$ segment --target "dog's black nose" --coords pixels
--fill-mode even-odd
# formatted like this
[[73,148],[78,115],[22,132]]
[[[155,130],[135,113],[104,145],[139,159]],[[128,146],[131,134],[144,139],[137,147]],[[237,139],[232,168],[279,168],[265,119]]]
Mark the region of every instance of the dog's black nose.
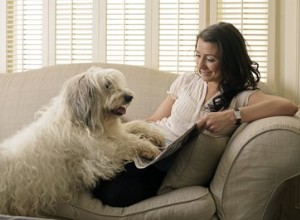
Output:
[[125,95],[124,98],[125,102],[128,103],[132,101],[133,97],[134,96],[129,95]]

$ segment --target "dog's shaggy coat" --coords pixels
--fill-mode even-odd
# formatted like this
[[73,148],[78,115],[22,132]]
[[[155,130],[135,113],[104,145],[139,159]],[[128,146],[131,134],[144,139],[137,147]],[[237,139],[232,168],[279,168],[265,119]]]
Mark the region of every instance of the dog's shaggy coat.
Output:
[[100,179],[110,179],[124,168],[124,164],[138,155],[149,158],[155,158],[160,152],[156,145],[163,145],[164,137],[141,121],[135,121],[127,123],[121,123],[120,116],[126,112],[126,108],[133,98],[133,93],[126,87],[124,75],[115,69],[102,69],[98,67],[91,67],[89,70],[72,78],[66,82],[60,94],[52,100],[51,104],[41,111],[38,119],[12,137],[0,144],[0,214],[35,216],[53,214],[53,209],[58,201],[70,202],[75,200],[82,191],[89,190]]

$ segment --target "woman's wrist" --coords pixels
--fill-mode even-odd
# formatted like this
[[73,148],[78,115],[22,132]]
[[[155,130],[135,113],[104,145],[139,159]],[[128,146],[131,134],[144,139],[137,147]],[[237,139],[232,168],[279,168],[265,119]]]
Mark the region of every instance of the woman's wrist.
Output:
[[228,109],[228,120],[229,120],[231,125],[240,125],[242,121],[240,109],[233,108],[235,109]]
[[240,125],[242,121],[241,112],[239,108],[234,108],[234,113],[235,121],[235,125]]

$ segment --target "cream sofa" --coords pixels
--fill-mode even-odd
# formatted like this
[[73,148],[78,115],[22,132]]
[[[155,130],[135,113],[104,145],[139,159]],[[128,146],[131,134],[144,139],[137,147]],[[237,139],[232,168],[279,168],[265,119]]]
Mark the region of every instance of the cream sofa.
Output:
[[[225,219],[230,220],[254,220],[297,219],[292,217],[286,207],[286,196],[295,181],[300,174],[300,122],[299,111],[295,117],[272,117],[241,125],[230,139],[220,160],[216,158],[216,169],[205,165],[199,169],[211,169],[212,175],[208,183],[203,186],[196,184],[180,188],[154,197],[125,208],[115,208],[103,205],[100,201],[92,198],[88,192],[81,196],[76,204],[59,204],[56,211],[55,218],[67,219],[96,220],[108,219],[165,220],[192,220],[196,219],[207,220]],[[20,73],[0,75],[0,140],[12,135],[19,129],[34,120],[34,113],[58,93],[64,80],[87,69],[93,64],[72,64],[46,67],[41,69]],[[135,92],[135,98],[126,115],[128,120],[148,117],[164,98],[169,87],[176,77],[175,74],[162,72],[143,67],[115,64],[104,64],[98,63],[94,64],[105,68],[115,68],[124,73],[130,88]],[[14,217],[0,216],[0,219],[14,219]]]

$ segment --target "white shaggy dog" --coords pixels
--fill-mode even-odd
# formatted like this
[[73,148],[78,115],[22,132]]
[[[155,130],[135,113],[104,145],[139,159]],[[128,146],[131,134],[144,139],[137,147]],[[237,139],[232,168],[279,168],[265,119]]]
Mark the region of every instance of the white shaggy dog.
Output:
[[[164,137],[141,121],[135,121],[123,124],[120,120],[120,116],[126,112],[126,108],[133,98],[132,92],[126,88],[125,77],[119,71],[111,69],[102,69],[98,67],[91,67],[89,70],[72,78],[66,82],[61,92],[41,113],[38,119],[15,135],[0,144],[0,214],[36,216],[51,214],[55,205],[58,201],[70,202],[75,200],[80,192],[91,189],[99,179],[110,179],[118,172],[122,171],[126,162],[131,161],[138,155],[149,158],[155,158],[160,152],[157,146],[164,145]],[[138,136],[135,132],[139,133],[143,137]],[[136,131],[137,124],[140,129]]]

